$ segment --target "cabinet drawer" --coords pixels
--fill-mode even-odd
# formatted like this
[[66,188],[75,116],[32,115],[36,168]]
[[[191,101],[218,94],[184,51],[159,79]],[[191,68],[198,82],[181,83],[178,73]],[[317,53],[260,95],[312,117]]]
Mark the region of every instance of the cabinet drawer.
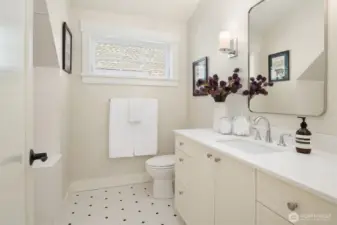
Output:
[[190,176],[189,171],[191,167],[191,157],[187,155],[187,154],[180,150],[176,150],[175,157],[176,157],[175,172],[175,179],[179,181],[185,186],[187,186],[188,180],[188,179]]
[[[330,203],[318,197],[298,188],[260,172],[258,172],[257,179],[257,200],[277,214],[288,220],[289,214],[294,211],[304,219],[299,221],[296,225],[318,225],[324,223],[324,225],[337,225],[337,206]],[[317,218],[309,218],[313,216]]]
[[270,210],[259,203],[257,203],[257,213],[256,217],[257,225],[293,225],[290,223]]
[[199,143],[182,136],[176,136],[175,139],[175,150],[178,151],[182,151],[186,154],[191,157],[205,157],[208,155],[213,155],[214,153],[214,151],[207,147],[206,147]]
[[181,136],[175,136],[175,149],[178,150],[182,150],[182,152],[185,148],[185,145],[186,147],[188,141],[187,140],[187,139]]

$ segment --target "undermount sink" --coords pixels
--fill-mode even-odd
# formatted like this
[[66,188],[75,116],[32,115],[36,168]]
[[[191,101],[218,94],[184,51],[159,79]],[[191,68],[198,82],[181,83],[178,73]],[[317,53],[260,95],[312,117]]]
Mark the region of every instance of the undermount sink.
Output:
[[246,153],[255,154],[264,154],[273,153],[282,152],[285,151],[275,146],[270,145],[272,144],[268,144],[264,145],[263,143],[257,143],[254,141],[244,140],[240,139],[237,139],[233,140],[221,140],[216,142],[225,144],[230,147],[237,149]]

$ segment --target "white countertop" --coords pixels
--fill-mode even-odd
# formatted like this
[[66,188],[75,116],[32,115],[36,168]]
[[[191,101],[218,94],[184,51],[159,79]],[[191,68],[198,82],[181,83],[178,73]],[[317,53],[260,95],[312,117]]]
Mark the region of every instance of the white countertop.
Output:
[[[277,177],[277,178],[303,189],[337,205],[337,155],[314,150],[314,148],[310,155],[306,155],[297,153],[294,147],[284,147],[285,151],[281,152],[275,152],[264,154],[253,154],[238,150],[228,146],[224,142],[220,143],[217,141],[222,140],[245,139],[255,140],[248,137],[246,138],[242,138],[235,136],[227,136],[219,134],[209,129],[195,129],[191,130],[176,130],[175,134],[187,137],[218,152],[235,158],[261,171]],[[265,142],[263,141],[259,141],[260,144]]]

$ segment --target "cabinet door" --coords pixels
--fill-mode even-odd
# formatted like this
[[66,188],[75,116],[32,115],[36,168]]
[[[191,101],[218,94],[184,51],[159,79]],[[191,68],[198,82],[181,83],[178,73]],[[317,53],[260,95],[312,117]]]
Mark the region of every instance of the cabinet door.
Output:
[[287,221],[276,214],[270,210],[259,203],[257,203],[257,225],[293,225]]
[[[234,225],[254,225],[255,221],[255,171],[254,169],[239,162],[234,159],[223,157],[216,157],[215,160],[215,219],[215,225],[223,225],[227,224]],[[276,224],[268,224],[272,225]]]
[[193,157],[189,157],[183,152],[179,150],[176,150],[176,155],[175,176],[176,174],[175,181],[175,208],[182,218],[183,218],[185,222],[189,224],[189,219],[193,217],[193,214],[190,214],[190,205],[189,201],[190,197],[188,197],[190,194],[191,188],[186,188],[191,186],[191,177],[190,175],[194,168],[193,167]]
[[209,155],[210,158],[206,157],[208,153],[205,150],[204,154],[194,158],[193,162],[193,166],[190,175],[191,177],[190,184],[187,188],[189,193],[188,198],[188,202],[190,206],[188,215],[192,216],[186,220],[187,225],[214,225],[214,163]]
[[188,192],[185,191],[187,190],[186,187],[178,180],[176,180],[175,185],[175,208],[176,210],[186,223],[188,221],[191,216],[191,215],[188,214],[189,207],[188,198]]

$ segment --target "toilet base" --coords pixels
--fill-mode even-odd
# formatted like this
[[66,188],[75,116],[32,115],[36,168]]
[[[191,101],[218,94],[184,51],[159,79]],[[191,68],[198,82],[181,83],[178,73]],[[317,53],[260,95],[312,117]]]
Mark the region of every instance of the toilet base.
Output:
[[174,198],[173,185],[173,180],[154,180],[153,183],[153,197],[156,199],[170,199]]

